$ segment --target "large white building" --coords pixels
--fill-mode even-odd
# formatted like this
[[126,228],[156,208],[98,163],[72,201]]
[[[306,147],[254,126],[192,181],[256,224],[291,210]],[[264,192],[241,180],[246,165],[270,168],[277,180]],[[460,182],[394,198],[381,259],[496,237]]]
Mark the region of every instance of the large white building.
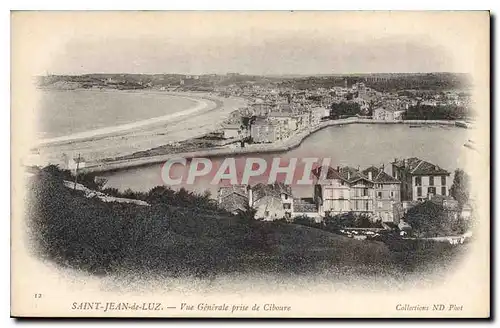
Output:
[[401,196],[403,201],[415,201],[419,200],[430,199],[432,195],[437,195],[448,196],[452,181],[450,177],[450,172],[441,168],[438,166],[423,160],[414,157],[412,158],[392,161],[392,174],[394,178],[401,181]]
[[402,120],[403,118],[403,114],[406,112],[403,110],[399,110],[391,108],[385,107],[378,107],[373,110],[373,112],[372,116],[373,120],[388,120],[386,121]]

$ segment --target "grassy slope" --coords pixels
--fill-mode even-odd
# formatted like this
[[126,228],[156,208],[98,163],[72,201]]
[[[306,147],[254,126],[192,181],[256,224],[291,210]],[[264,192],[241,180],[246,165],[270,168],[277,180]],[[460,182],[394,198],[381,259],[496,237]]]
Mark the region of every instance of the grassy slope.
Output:
[[376,242],[358,241],[317,229],[287,223],[261,222],[237,217],[216,208],[209,208],[196,203],[174,206],[169,199],[157,200],[150,208],[131,204],[104,203],[98,200],[86,198],[81,194],[63,186],[59,179],[43,173],[35,177],[30,185],[31,194],[28,209],[32,235],[37,242],[37,250],[45,257],[62,265],[81,269],[96,274],[124,271],[166,273],[174,276],[187,275],[211,276],[218,273],[239,271],[291,272],[302,273],[330,268],[334,266],[379,266],[387,263],[388,248],[383,244]]

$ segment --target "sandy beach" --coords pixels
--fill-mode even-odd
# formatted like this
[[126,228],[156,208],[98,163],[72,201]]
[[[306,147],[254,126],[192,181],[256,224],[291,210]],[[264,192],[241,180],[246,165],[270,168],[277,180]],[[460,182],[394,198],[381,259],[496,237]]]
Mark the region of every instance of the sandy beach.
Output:
[[40,140],[33,144],[36,148],[34,153],[38,152],[25,160],[26,165],[64,164],[64,154],[70,157],[76,157],[79,153],[89,165],[105,158],[121,156],[148,149],[173,142],[181,141],[202,135],[220,128],[223,121],[228,117],[230,113],[247,104],[244,99],[232,97],[224,98],[207,93],[173,92],[157,92],[162,94],[188,98],[196,102],[195,106],[182,111],[162,116],[130,123],[82,132],[55,138]]
[[164,123],[174,121],[180,118],[196,114],[196,113],[211,109],[216,108],[217,104],[208,99],[188,97],[170,93],[165,95],[188,99],[196,102],[195,106],[191,108],[170,114],[137,121],[129,123],[112,126],[96,129],[86,131],[58,137],[42,139],[37,142],[40,145],[63,143],[87,139],[94,139],[101,136],[112,135],[145,127],[160,123]]

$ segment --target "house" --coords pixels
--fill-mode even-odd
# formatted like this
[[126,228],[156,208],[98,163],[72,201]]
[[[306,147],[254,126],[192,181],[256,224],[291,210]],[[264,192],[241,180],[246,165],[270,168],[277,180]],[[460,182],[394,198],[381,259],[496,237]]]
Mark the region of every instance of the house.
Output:
[[402,120],[403,118],[403,114],[406,112],[403,110],[399,110],[396,106],[390,105],[386,105],[382,107],[374,108],[372,116],[373,120],[388,120],[386,121]]
[[265,220],[275,220],[285,218],[292,218],[294,207],[294,201],[291,187],[282,183],[277,183],[270,185],[260,183],[252,187],[244,185],[236,185],[220,187],[218,193],[218,203],[220,207],[234,214],[238,214],[242,211],[246,211],[249,206],[256,209],[255,218]]
[[335,215],[348,212],[353,212],[359,214],[367,214],[374,220],[379,220],[383,222],[397,222],[402,215],[403,209],[396,206],[400,205],[400,188],[401,182],[387,174],[383,168],[370,167],[362,171],[348,166],[334,168],[328,167],[320,167],[313,170],[313,176],[315,180],[315,184],[314,199],[318,207],[318,211],[322,216],[328,213]]
[[297,130],[297,120],[291,112],[271,112],[267,117],[268,121],[275,123],[280,125],[281,129],[279,129],[280,133],[279,139],[285,139],[289,137],[293,131]]
[[351,211],[360,214],[370,214],[374,212],[374,183],[368,177],[358,170],[354,168],[346,166],[348,167],[342,167],[339,172],[344,176],[350,187],[350,197]]
[[425,199],[429,199],[432,195],[437,195],[448,196],[451,185],[450,172],[441,168],[438,166],[415,157],[411,158],[398,160],[396,158],[392,164],[392,176],[401,182],[401,200],[406,201],[421,201]]
[[[315,107],[310,110],[310,124],[311,126],[315,126],[320,124],[321,120],[325,115],[326,113],[325,108],[321,107]],[[328,111],[328,115],[325,116],[329,116],[330,113]]]
[[281,128],[279,123],[267,121],[265,118],[257,118],[252,124],[250,130],[250,134],[253,142],[258,143],[272,143],[276,141],[281,140]]
[[338,167],[334,169],[330,167],[326,168],[329,171],[323,176],[321,175],[322,167],[313,170],[313,174],[317,179],[315,186],[315,199],[318,203],[319,209],[321,214],[329,213],[333,215],[349,212],[373,214],[374,210],[373,206],[374,200],[374,183],[360,171],[351,167]]
[[310,113],[304,112],[296,114],[294,116],[297,123],[297,129],[300,130],[304,129],[310,126]]
[[291,219],[294,208],[293,195],[290,186],[282,183],[266,184],[259,183],[251,188],[250,202],[256,211],[255,218],[265,220],[275,220],[284,218]]
[[233,185],[231,186],[220,187],[218,193],[218,203],[220,207],[231,213],[236,214],[246,210],[249,204],[249,187],[242,185]]
[[330,167],[319,167],[313,170],[313,179],[315,180],[314,193],[314,199],[318,207],[319,213],[323,216],[327,213],[338,214],[350,211],[350,188],[347,180],[340,174],[339,169],[336,170]]
[[394,216],[394,206],[401,201],[401,182],[388,174],[384,170],[384,166],[377,168],[372,166],[361,172],[370,180],[374,182],[375,204],[374,213],[375,211],[375,216],[383,222],[399,222],[399,216]]
[[241,133],[241,125],[239,124],[225,124],[223,127],[223,137],[226,139],[231,139],[240,137]]
[[261,103],[251,104],[250,107],[251,112],[256,116],[260,116],[264,117],[268,115],[271,111],[272,107],[273,107],[271,103],[267,102],[263,103]]

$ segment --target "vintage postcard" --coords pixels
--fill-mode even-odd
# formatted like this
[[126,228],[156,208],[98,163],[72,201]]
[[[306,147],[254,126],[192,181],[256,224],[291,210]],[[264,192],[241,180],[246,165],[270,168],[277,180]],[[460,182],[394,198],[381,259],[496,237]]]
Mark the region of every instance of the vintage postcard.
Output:
[[488,11],[399,12],[179,11],[124,12],[18,11],[11,12],[11,50],[12,120],[11,315],[17,317],[99,317],[448,318],[488,318],[490,314],[490,15]]

